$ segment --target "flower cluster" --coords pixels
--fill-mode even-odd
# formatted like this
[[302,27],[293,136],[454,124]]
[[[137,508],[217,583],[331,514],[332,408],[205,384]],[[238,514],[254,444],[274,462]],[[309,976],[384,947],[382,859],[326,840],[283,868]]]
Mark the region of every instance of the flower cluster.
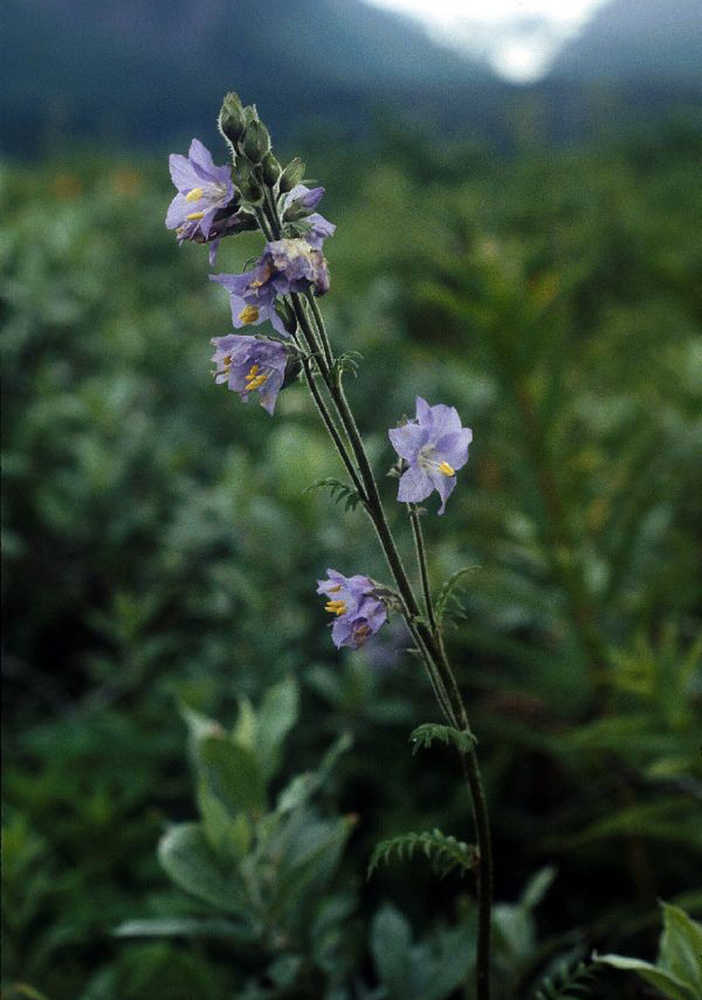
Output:
[[280,238],[269,240],[252,268],[240,274],[212,274],[211,279],[224,287],[230,295],[233,328],[238,329],[269,323],[278,338],[229,335],[214,339],[215,381],[226,384],[246,401],[250,392],[258,392],[261,405],[272,414],[287,371],[292,372],[295,364],[290,333],[290,310],[285,307],[285,297],[296,292],[322,295],[329,289],[329,273],[322,249],[324,241],[337,228],[315,210],[324,193],[324,187],[309,188],[301,182],[305,166],[297,159],[282,170],[270,151],[270,139],[253,106],[245,108],[234,94],[226,96],[220,115],[220,128],[232,152],[233,166],[216,166],[208,149],[197,139],[193,139],[187,156],[172,154],[169,159],[170,176],[177,190],[166,215],[166,227],[175,230],[180,245],[185,241],[210,244],[209,264],[214,265],[221,238],[263,226],[261,203],[266,187],[276,207]]
[[[272,416],[280,390],[298,376],[304,344],[296,321],[304,322],[297,294],[321,296],[329,290],[329,273],[323,251],[324,242],[337,228],[315,210],[325,192],[323,187],[308,188],[302,181],[305,167],[297,157],[283,169],[271,152],[270,138],[254,107],[243,107],[236,94],[226,95],[218,122],[232,155],[232,166],[216,166],[205,145],[193,138],[187,157],[173,153],[169,159],[170,173],[177,192],[168,209],[165,226],[175,230],[179,242],[209,243],[211,265],[221,238],[250,229],[260,229],[267,239],[261,256],[241,274],[210,274],[211,280],[223,286],[229,294],[234,330],[269,323],[273,333],[252,335],[233,333],[212,339],[215,382],[239,394],[244,402],[255,392],[262,407]],[[456,472],[467,462],[472,430],[463,427],[456,409],[442,404],[432,406],[417,396],[415,418],[387,432],[398,457],[398,501],[411,504],[422,502],[435,489],[441,498],[440,515],[456,485]],[[317,592],[327,597],[326,610],[334,616],[331,633],[335,646],[358,649],[387,622],[388,603],[394,606],[393,594],[363,574],[347,577],[330,568],[326,579],[318,581]],[[317,374],[328,377],[321,367]]]

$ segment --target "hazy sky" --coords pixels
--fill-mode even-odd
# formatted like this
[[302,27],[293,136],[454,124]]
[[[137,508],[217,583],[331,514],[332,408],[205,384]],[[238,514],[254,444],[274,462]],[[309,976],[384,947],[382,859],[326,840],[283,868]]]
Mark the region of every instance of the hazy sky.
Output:
[[549,60],[565,39],[573,34],[603,0],[369,0],[376,5],[411,14],[425,22],[435,36],[455,45],[475,52],[491,63],[498,72],[511,79],[524,82],[538,78],[546,70]]

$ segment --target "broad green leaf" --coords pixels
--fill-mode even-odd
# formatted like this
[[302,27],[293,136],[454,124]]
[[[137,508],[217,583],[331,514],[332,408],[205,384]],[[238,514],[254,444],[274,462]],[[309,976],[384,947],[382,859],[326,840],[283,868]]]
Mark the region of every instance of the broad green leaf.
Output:
[[386,905],[377,913],[372,922],[371,928],[370,947],[381,982],[386,987],[389,1000],[406,1000],[412,995],[410,991],[410,974],[409,959],[412,940],[410,927],[404,916],[396,909],[390,905]]
[[338,865],[342,851],[355,823],[355,818],[345,816],[334,820],[319,821],[303,828],[304,842],[304,850],[295,852],[294,860],[287,863],[283,860],[278,873],[277,892],[271,905],[270,912],[272,919],[286,907],[290,900],[296,900],[312,888],[320,892],[333,875]]
[[466,924],[450,929],[444,929],[437,931],[419,945],[412,949],[413,964],[415,969],[415,1000],[446,1000],[466,979],[475,961],[475,936]]
[[223,736],[225,732],[219,722],[190,707],[184,703],[180,703],[180,712],[188,727],[190,737],[195,750],[200,740],[208,737],[217,736]]
[[353,740],[350,734],[344,732],[328,750],[317,770],[296,775],[280,793],[275,810],[282,814],[293,810],[304,804],[324,784],[340,756],[352,746]]
[[621,970],[634,972],[647,982],[659,989],[668,1000],[699,1000],[699,995],[688,985],[670,973],[645,961],[614,954],[596,956],[597,961]]
[[299,695],[297,685],[293,678],[288,678],[266,691],[258,713],[257,732],[257,746],[259,758],[266,779],[273,777],[279,767],[282,744],[287,734],[297,720],[299,709]]
[[129,920],[122,923],[113,932],[115,936],[124,937],[210,937],[235,938],[239,940],[247,940],[253,937],[251,928],[245,923],[225,920],[193,917],[166,917]]
[[222,800],[214,793],[206,780],[202,779],[198,783],[197,794],[198,804],[205,834],[210,845],[217,854],[235,860],[241,859],[249,849],[252,837],[251,823],[248,816],[244,811],[233,816]]
[[235,870],[224,865],[210,847],[200,824],[186,823],[175,826],[162,837],[158,846],[159,860],[166,872],[180,888],[217,907],[230,912],[238,912],[246,915],[249,909],[243,886]]
[[658,965],[692,987],[698,996],[702,997],[702,925],[692,919],[680,908],[670,904],[662,903],[664,927],[659,950]]
[[242,697],[239,701],[239,712],[236,724],[232,732],[232,736],[233,742],[249,750],[253,750],[255,746],[258,723],[255,712],[248,698]]
[[209,737],[199,741],[197,752],[200,775],[215,796],[220,799],[232,817],[243,811],[254,813],[264,812],[266,805],[265,788],[263,776],[257,760],[253,753],[244,747],[233,743],[228,739]]

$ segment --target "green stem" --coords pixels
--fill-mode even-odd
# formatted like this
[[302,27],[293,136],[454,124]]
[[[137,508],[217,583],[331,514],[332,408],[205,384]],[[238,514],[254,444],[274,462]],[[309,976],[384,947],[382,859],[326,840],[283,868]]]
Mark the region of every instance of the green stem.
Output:
[[[314,318],[316,330],[312,328],[303,298],[293,293],[292,298],[297,319],[308,346],[321,345],[321,354],[316,361],[352,451],[363,487],[364,505],[376,533],[401,597],[405,620],[424,660],[435,695],[447,720],[457,728],[470,732],[467,714],[454,674],[447,657],[432,605],[421,526],[414,511],[413,526],[427,611],[428,624],[421,621],[418,604],[388,523],[363,441],[343,389],[340,374],[334,371],[334,356],[318,304],[312,295],[307,298]],[[477,1000],[490,1000],[490,951],[493,874],[488,810],[475,749],[461,755],[464,774],[469,790],[478,845],[479,862],[477,880],[479,921],[476,970]],[[269,201],[269,209],[272,213],[273,231],[280,234],[281,227],[274,202]],[[326,428],[334,425],[325,419]],[[325,410],[317,404],[324,418]]]

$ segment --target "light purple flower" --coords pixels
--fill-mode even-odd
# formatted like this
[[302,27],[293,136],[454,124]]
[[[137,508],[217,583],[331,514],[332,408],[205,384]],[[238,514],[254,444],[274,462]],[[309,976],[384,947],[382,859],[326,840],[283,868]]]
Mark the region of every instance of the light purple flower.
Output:
[[321,187],[310,189],[303,184],[298,184],[285,195],[282,204],[284,221],[295,221],[299,220],[304,224],[305,230],[302,235],[306,242],[316,249],[321,250],[325,239],[333,235],[337,227],[320,214],[312,211],[317,205],[325,193],[325,189]]
[[[206,242],[219,236],[211,231],[216,216],[234,201],[235,196],[229,166],[215,166],[209,151],[198,139],[193,139],[187,157],[172,153],[169,158],[169,167],[172,180],[179,192],[170,203],[165,222],[168,229],[176,229],[179,241],[191,240]],[[234,203],[234,212],[238,206]]]
[[332,627],[332,638],[336,647],[348,646],[353,649],[357,649],[367,641],[370,636],[378,631],[387,620],[387,610],[385,604],[374,594],[378,586],[367,576],[357,575],[347,578],[336,570],[327,569],[327,580],[318,580],[317,593],[326,595],[328,599],[325,609],[336,617]]
[[278,394],[284,382],[288,353],[285,347],[277,341],[241,335],[229,335],[219,338],[213,338],[211,342],[216,348],[212,360],[215,365],[214,377],[217,384],[226,383],[229,389],[239,393],[245,403],[250,392],[258,391],[261,405],[272,415],[274,410]]
[[435,488],[438,492],[442,501],[438,513],[443,515],[446,502],[456,485],[455,472],[467,463],[468,457],[468,447],[473,438],[471,428],[463,428],[456,409],[442,404],[431,406],[421,397],[416,397],[416,418],[400,427],[389,430],[388,435],[398,455],[409,465],[400,478],[397,499],[402,502],[419,502],[427,498]]
[[224,286],[229,291],[233,326],[237,329],[247,326],[257,326],[268,320],[276,331],[284,337],[288,335],[282,320],[274,308],[278,291],[272,279],[273,273],[271,263],[262,258],[252,271],[237,274],[224,274],[210,275],[210,279]]

